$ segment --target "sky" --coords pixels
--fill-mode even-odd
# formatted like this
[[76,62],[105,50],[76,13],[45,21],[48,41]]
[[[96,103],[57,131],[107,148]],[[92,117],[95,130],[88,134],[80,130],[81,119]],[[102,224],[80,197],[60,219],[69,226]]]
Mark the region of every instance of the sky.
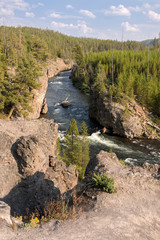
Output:
[[70,36],[95,38],[102,39],[109,39],[122,41],[131,40],[141,41],[147,39],[158,38],[160,30],[160,0],[132,0],[134,1],[126,0],[31,0],[0,0],[0,25],[13,26],[28,26],[54,30]]

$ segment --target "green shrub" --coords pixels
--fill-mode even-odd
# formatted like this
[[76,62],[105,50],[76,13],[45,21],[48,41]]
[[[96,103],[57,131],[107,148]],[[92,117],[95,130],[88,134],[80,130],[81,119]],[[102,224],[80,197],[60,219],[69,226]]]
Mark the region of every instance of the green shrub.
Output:
[[112,153],[113,151],[112,147],[109,149],[109,153]]
[[120,163],[124,166],[127,167],[127,165],[125,161],[125,160],[120,159]]
[[114,180],[113,178],[109,178],[106,173],[101,174],[97,173],[99,174],[94,173],[92,179],[94,183],[95,186],[102,189],[104,191],[108,193],[112,193],[116,192],[116,189],[114,187]]

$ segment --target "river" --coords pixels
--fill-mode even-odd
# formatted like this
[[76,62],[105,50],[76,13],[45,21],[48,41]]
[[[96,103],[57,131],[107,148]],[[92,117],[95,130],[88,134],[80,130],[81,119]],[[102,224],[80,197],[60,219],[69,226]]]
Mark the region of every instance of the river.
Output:
[[[100,126],[89,118],[89,97],[85,95],[72,85],[72,81],[69,79],[70,71],[66,71],[61,73],[57,76],[53,78],[49,81],[48,88],[46,95],[48,110],[47,119],[54,119],[59,125],[59,132],[62,137],[65,131],[69,126],[69,124],[72,118],[76,119],[78,125],[79,127],[83,120],[86,122],[89,129],[100,129]],[[116,153],[119,159],[122,159],[131,164],[140,165],[145,161],[152,163],[156,163],[160,164],[160,142],[153,140],[143,140],[137,139],[131,140],[115,136],[111,136],[106,134],[103,135],[97,130],[89,136],[91,143],[91,152],[97,153],[101,150],[110,150],[112,147],[112,151]],[[68,99],[71,104],[68,108],[64,108],[61,106],[57,106],[57,103],[64,101],[68,94],[70,95]]]

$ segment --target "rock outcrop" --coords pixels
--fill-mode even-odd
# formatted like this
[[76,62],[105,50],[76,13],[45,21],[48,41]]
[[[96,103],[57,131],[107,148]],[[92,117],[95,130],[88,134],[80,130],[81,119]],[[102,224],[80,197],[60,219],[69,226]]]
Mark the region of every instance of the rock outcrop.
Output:
[[26,207],[32,211],[37,206],[44,208],[46,202],[57,198],[64,193],[71,190],[77,184],[78,176],[75,166],[71,166],[67,167],[64,163],[56,158],[56,150],[58,134],[58,126],[53,120],[42,119],[38,120],[0,121],[0,178],[1,182],[0,195],[0,200],[5,201],[11,208],[12,213],[16,212],[18,215],[25,214]]
[[63,59],[58,58],[56,61],[52,60],[48,60],[46,64],[46,66],[42,66],[42,77],[41,75],[38,79],[38,81],[41,85],[41,86],[40,90],[34,90],[33,93],[34,94],[33,99],[31,103],[32,109],[33,107],[33,112],[29,112],[29,114],[28,118],[31,119],[36,119],[40,117],[40,113],[45,114],[47,113],[48,109],[45,101],[45,97],[48,85],[48,79],[55,76],[56,75],[60,72],[62,71],[71,69],[71,64],[72,63],[68,62],[65,63]]
[[104,151],[100,151],[100,152],[97,156],[97,164],[95,168],[95,172],[101,173],[107,173],[109,176],[114,178],[115,180],[116,185],[118,189],[123,191],[123,188],[127,189],[127,191],[131,191],[130,186],[131,184],[137,187],[140,187],[144,189],[155,184],[155,186],[156,190],[159,185],[160,170],[160,166],[158,164],[154,165],[150,164],[146,162],[141,166],[130,166],[126,167],[123,165],[121,163],[117,157],[115,153],[109,153]]
[[156,128],[153,126],[149,126],[149,122],[145,113],[142,107],[139,105],[134,101],[129,101],[129,103],[125,106],[119,103],[114,102],[109,100],[108,97],[100,96],[100,94],[93,92],[91,96],[90,115],[91,118],[95,119],[104,127],[110,130],[114,134],[125,137],[130,138],[138,138],[144,136],[148,138],[159,138],[160,136],[160,129],[156,133]]
[[10,215],[10,206],[4,202],[2,201],[0,201],[0,219],[5,220],[8,224],[12,224],[12,221]]

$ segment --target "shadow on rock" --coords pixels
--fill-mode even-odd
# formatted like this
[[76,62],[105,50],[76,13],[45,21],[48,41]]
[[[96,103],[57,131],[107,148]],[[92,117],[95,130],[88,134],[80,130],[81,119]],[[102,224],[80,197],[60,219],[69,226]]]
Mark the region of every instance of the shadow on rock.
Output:
[[20,216],[26,214],[26,210],[28,214],[29,213],[34,212],[34,211],[37,206],[41,209],[44,209],[46,203],[54,199],[55,200],[59,198],[60,194],[60,190],[54,186],[54,182],[47,179],[45,179],[45,174],[41,172],[36,172],[34,175],[26,177],[26,178],[21,180],[21,182],[16,185],[10,192],[9,194],[2,199],[0,199],[1,200],[7,203],[11,208],[11,215],[15,215],[15,214]]

